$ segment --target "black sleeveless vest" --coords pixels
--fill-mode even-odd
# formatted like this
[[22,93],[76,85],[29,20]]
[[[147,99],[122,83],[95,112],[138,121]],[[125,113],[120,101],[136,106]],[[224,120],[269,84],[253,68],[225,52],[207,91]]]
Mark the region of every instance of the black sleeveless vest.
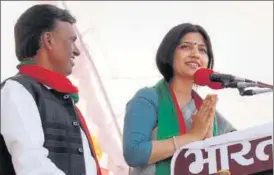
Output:
[[[83,152],[83,145],[81,137],[80,122],[75,110],[73,101],[70,95],[58,92],[52,89],[49,89],[44,86],[28,76],[19,74],[18,76],[13,77],[8,79],[16,81],[24,86],[33,97],[36,103],[39,110],[40,115],[45,138],[44,147],[48,149],[49,153],[48,158],[60,169],[67,175],[85,175],[85,164]],[[0,175],[15,175],[14,169],[12,164],[11,157],[7,149],[2,135],[0,135]],[[5,81],[1,84],[1,88],[5,85]]]

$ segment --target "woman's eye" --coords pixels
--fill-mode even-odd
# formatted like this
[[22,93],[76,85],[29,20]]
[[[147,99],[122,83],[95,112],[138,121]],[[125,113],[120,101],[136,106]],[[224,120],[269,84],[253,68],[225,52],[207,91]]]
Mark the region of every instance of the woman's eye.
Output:
[[207,54],[207,50],[205,48],[201,48],[200,51],[206,54]]
[[180,48],[185,49],[189,48],[189,46],[187,45],[181,45]]

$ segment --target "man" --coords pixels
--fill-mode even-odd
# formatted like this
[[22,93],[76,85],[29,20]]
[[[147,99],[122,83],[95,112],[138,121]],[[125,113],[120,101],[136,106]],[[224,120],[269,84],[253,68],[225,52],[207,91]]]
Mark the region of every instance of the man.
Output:
[[22,175],[92,175],[101,174],[97,159],[94,152],[92,141],[83,117],[75,105],[78,100],[78,89],[65,77],[71,74],[75,59],[80,53],[75,43],[77,36],[73,26],[76,21],[69,12],[52,5],[47,5],[36,5],[26,10],[19,18],[14,28],[16,55],[20,63],[18,66],[19,71],[17,75],[10,78],[1,84],[1,120],[0,155],[0,175],[11,175],[15,174]]

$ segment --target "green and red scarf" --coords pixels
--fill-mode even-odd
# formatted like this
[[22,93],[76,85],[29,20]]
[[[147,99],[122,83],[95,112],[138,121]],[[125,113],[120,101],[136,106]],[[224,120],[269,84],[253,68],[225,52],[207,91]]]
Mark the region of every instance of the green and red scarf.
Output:
[[[182,135],[186,133],[186,128],[183,114],[180,108],[175,95],[172,89],[165,80],[160,80],[155,86],[157,92],[158,98],[158,127],[157,140],[162,140],[172,138],[173,136],[177,136]],[[169,158],[156,163],[156,175],[169,175],[170,173],[170,168],[171,158]],[[199,109],[202,103],[202,99],[193,89],[192,93],[192,97],[194,100],[197,110]],[[214,119],[213,135],[216,136],[217,134],[217,129],[216,122]]]
[[[20,73],[28,76],[34,79],[38,82],[51,88],[59,92],[64,93],[70,93],[75,103],[79,102],[78,88],[73,85],[69,79],[65,76],[59,73],[51,71],[42,67],[35,65],[35,61],[33,60],[27,60],[22,62],[17,66],[17,67]],[[90,145],[93,153],[97,168],[98,175],[102,175],[98,160],[96,154],[94,147],[94,146],[91,135],[89,131],[84,118],[80,110],[75,106],[82,128],[87,136]]]

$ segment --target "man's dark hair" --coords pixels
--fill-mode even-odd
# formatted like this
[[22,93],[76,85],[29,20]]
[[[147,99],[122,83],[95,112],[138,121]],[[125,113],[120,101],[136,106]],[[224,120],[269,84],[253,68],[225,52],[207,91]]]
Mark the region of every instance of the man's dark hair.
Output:
[[190,23],[184,23],[174,27],[166,34],[161,43],[158,49],[156,56],[156,62],[158,69],[168,83],[173,78],[174,68],[173,70],[174,52],[176,48],[179,44],[182,37],[188,33],[192,32],[199,33],[203,36],[207,48],[209,60],[208,68],[212,69],[214,64],[214,60],[211,42],[209,37],[207,33],[202,27],[198,25],[194,25]]
[[58,20],[71,23],[72,24],[76,22],[76,19],[66,10],[61,9],[53,5],[45,4],[35,5],[26,10],[19,18],[16,23],[14,28],[15,44],[16,55],[18,60],[21,61],[25,58],[35,56],[40,47],[40,41],[41,35],[45,32],[52,31],[55,27],[57,19]]

